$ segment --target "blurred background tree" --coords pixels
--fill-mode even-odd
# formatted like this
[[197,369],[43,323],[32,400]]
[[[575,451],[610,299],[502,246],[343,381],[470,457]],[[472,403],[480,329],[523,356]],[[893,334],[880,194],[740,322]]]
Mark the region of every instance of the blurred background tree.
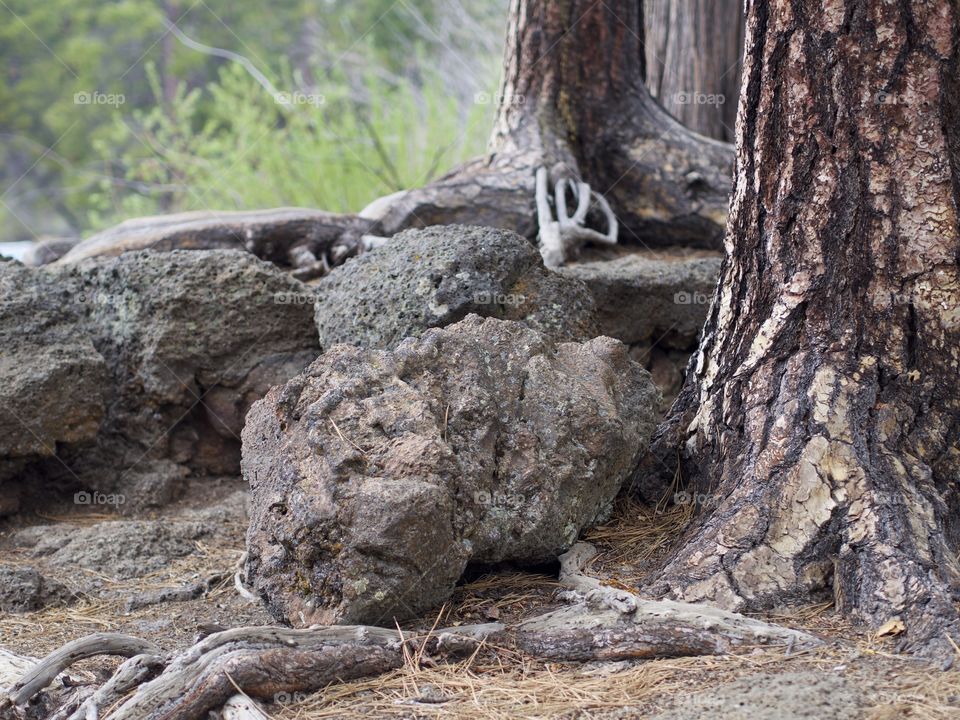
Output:
[[[297,204],[337,211],[357,210],[384,193],[424,183],[463,160],[482,152],[492,127],[507,0],[275,0],[271,3],[231,0],[0,0],[0,203],[0,241],[25,240],[41,235],[82,235],[136,215],[197,209],[236,209]],[[274,94],[235,61],[202,47],[222,49],[243,57],[263,75]]]

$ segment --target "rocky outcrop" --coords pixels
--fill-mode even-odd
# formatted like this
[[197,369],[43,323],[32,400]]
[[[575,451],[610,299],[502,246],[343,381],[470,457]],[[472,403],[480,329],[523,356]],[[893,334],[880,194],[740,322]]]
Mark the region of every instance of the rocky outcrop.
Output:
[[72,457],[78,473],[93,489],[113,493],[122,492],[130,509],[167,502],[174,495],[188,470],[203,474],[227,474],[239,471],[239,438],[247,408],[272,385],[287,381],[319,354],[310,305],[290,299],[310,295],[306,286],[269,264],[243,251],[173,251],[169,252],[133,252],[53,270],[62,286],[70,288],[85,328],[105,362],[109,378],[106,387],[108,411],[98,435],[96,450]]
[[382,624],[392,617],[409,617],[446,600],[468,563],[551,561],[574,542],[582,528],[605,517],[617,492],[643,452],[654,427],[658,395],[647,373],[629,358],[625,345],[604,336],[584,343],[559,343],[523,324],[470,316],[460,323],[405,340],[392,352],[338,345],[329,350],[301,374],[253,406],[243,433],[243,472],[252,489],[247,576],[277,619],[299,625],[336,622]]
[[662,347],[685,350],[694,347],[714,293],[721,261],[719,256],[685,257],[649,257],[647,253],[631,253],[614,259],[573,264],[558,270],[565,276],[584,281],[595,301],[600,332],[630,345],[656,343]]
[[63,584],[45,577],[32,568],[26,567],[22,568],[0,565],[0,613],[22,613],[38,611],[49,606],[67,604],[74,596]]
[[349,261],[318,282],[315,318],[322,347],[342,343],[374,348],[393,348],[407,336],[417,336],[430,327],[445,327],[464,318],[469,313],[521,322],[558,340],[587,340],[600,334],[593,319],[594,305],[584,284],[544,268],[539,254],[530,242],[514,233],[491,228],[452,225],[405,231],[391,238],[384,246]]
[[0,513],[16,511],[16,487],[37,488],[49,485],[53,477],[109,495],[117,509],[132,510],[164,503],[175,496],[189,474],[238,474],[241,430],[248,407],[274,384],[281,384],[302,370],[319,354],[309,288],[272,265],[242,251],[129,252],[118,257],[89,260],[78,265],[30,269],[11,262],[0,265],[0,463],[0,477],[11,481],[0,487]]
[[81,318],[70,301],[70,294],[48,278],[17,263],[0,261],[0,515],[17,511],[22,482],[12,482],[30,463],[55,456],[60,449],[93,441],[105,412],[103,395],[107,373],[104,361],[88,336],[77,329]]

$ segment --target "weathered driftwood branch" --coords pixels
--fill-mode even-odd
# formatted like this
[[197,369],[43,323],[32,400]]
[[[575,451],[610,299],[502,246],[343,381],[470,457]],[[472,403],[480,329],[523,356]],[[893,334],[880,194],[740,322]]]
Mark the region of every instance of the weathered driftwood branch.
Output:
[[[541,166],[536,173],[535,196],[539,229],[538,238],[544,263],[548,267],[559,267],[572,258],[583,244],[590,242],[613,245],[617,243],[618,223],[607,201],[584,182],[575,182],[563,177],[555,183],[555,202],[557,219],[553,220],[548,194],[548,170]],[[595,200],[606,220],[607,232],[602,233],[585,226],[591,199]],[[572,217],[568,212],[566,196],[569,187],[579,204]]]
[[74,712],[70,714],[67,720],[98,720],[103,709],[111,707],[132,690],[155,677],[164,667],[164,659],[156,655],[142,654],[130,658],[119,666],[110,680],[94,692],[91,696],[84,700]]
[[0,648],[0,693],[7,692],[36,665],[40,661],[38,659],[26,656],[22,656],[7,650]]
[[380,674],[401,666],[405,660],[404,643],[426,644],[425,650],[435,654],[459,654],[476,649],[477,644],[488,636],[503,632],[503,625],[492,624],[450,629],[432,633],[427,637],[378,627],[346,626],[320,627],[301,630],[268,627],[235,629],[209,636],[174,660],[156,679],[141,686],[138,691],[111,714],[111,720],[158,719],[172,720],[200,717],[220,706],[239,691],[253,698],[272,699],[278,693],[316,690],[330,683]]

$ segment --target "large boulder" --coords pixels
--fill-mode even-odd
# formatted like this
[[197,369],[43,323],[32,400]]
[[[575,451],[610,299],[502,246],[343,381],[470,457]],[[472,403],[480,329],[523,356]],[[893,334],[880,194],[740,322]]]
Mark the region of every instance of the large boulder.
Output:
[[129,509],[170,501],[189,471],[205,474],[227,474],[239,472],[240,434],[247,409],[273,385],[283,383],[310,363],[320,352],[313,323],[310,289],[272,265],[240,250],[184,251],[130,252],[114,258],[97,258],[72,266],[52,266],[48,272],[72,295],[73,305],[81,313],[83,326],[105,362],[109,378],[106,394],[108,409],[93,452],[85,451],[72,457],[71,464],[92,489],[123,494]]
[[[59,448],[93,441],[105,413],[104,397],[107,374],[104,361],[89,337],[79,329],[79,318],[67,291],[45,276],[18,263],[0,261],[0,483],[21,474],[30,463],[54,456]],[[0,515],[16,511],[19,504],[20,482],[0,485]]]
[[381,247],[349,261],[318,282],[315,317],[321,345],[327,347],[340,342],[370,348],[392,348],[408,336],[417,336],[430,327],[445,327],[471,314],[520,321],[558,340],[587,340],[600,334],[593,319],[594,305],[584,284],[546,269],[537,250],[527,240],[508,230],[453,225],[403,231]]
[[243,473],[252,488],[247,575],[276,618],[299,626],[315,623],[382,623],[391,617],[411,617],[447,599],[468,563],[535,562],[554,559],[575,541],[581,529],[607,516],[614,497],[644,451],[654,428],[658,394],[648,375],[617,341],[603,336],[584,343],[557,343],[525,324],[470,316],[457,324],[405,340],[392,352],[336,345],[284,387],[275,388],[251,409],[243,435]]

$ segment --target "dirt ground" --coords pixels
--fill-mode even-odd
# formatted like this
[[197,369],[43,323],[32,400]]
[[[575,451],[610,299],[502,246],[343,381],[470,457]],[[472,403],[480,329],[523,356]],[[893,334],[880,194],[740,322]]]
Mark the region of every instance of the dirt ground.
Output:
[[[312,694],[280,694],[264,707],[275,718],[656,718],[660,720],[846,718],[960,718],[960,671],[949,663],[935,665],[897,653],[897,637],[881,637],[847,625],[827,605],[797,609],[770,619],[817,634],[828,642],[816,650],[791,653],[788,648],[758,647],[737,655],[572,665],[539,662],[498,647],[485,647],[461,664],[432,666],[412,658],[405,667],[382,677],[336,685]],[[221,478],[194,489],[189,497],[159,514],[132,518],[63,501],[0,524],[0,568],[36,570],[52,588],[61,583],[72,599],[32,612],[4,612],[0,620],[0,646],[25,655],[40,657],[70,640],[98,631],[124,632],[151,639],[167,651],[176,651],[221,628],[272,623],[270,616],[236,592],[233,577],[243,552],[245,492],[241,480]],[[426,628],[495,620],[509,623],[557,606],[555,576],[511,567],[475,571],[436,615],[404,626]],[[684,508],[654,510],[624,503],[607,524],[586,534],[602,550],[591,571],[599,577],[631,586],[642,575],[646,564],[665,550],[689,515]],[[101,681],[118,660],[95,658],[70,671],[79,681]],[[187,600],[164,598],[164,591],[179,591]]]

